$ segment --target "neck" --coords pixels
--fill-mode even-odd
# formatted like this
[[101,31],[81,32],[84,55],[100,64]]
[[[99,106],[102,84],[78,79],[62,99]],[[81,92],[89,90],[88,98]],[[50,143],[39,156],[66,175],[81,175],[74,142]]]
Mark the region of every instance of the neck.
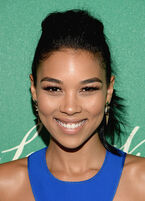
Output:
[[75,172],[84,172],[90,169],[100,169],[103,163],[105,156],[106,151],[104,147],[100,141],[98,134],[94,134],[80,149],[76,149],[76,151],[69,151],[61,148],[55,141],[51,139],[50,142],[49,146],[47,150],[46,157],[47,164],[49,169],[51,169],[53,171],[60,171],[62,170],[69,174]]

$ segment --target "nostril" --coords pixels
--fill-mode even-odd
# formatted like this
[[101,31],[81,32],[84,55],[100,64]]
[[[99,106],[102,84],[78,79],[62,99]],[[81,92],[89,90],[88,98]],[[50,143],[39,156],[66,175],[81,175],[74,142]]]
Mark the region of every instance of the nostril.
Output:
[[75,114],[76,113],[80,113],[82,110],[81,106],[77,105],[71,105],[63,104],[62,106],[61,104],[59,108],[60,112],[65,113],[69,115]]
[[82,109],[79,99],[78,101],[78,98],[75,92],[70,90],[70,91],[66,93],[62,100],[61,100],[59,109],[61,110],[59,111],[67,114],[70,115],[77,113],[79,113],[83,110]]

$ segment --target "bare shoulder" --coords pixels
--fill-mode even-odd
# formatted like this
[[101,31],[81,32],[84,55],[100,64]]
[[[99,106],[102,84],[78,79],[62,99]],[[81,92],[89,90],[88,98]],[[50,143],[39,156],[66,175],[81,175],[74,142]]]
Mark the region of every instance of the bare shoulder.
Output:
[[118,191],[118,199],[116,200],[120,200],[119,198],[122,198],[122,200],[126,201],[135,201],[133,200],[144,201],[145,199],[145,158],[127,154],[123,170],[121,178],[119,185]]
[[28,188],[30,189],[27,167],[27,158],[23,158],[25,159],[21,159],[14,161],[6,163],[0,165],[0,201],[15,200],[15,201],[20,200],[22,200],[23,195],[25,195],[26,190],[29,192],[27,189]]
[[140,182],[145,182],[145,158],[143,157],[134,156],[134,155],[127,154],[126,161],[125,160],[125,165],[126,173],[133,179],[137,182],[137,181]]

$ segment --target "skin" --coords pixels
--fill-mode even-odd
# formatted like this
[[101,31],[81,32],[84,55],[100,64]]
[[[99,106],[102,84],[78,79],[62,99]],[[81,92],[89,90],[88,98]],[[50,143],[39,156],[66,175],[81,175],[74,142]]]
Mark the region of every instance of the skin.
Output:
[[[50,55],[46,60],[42,62],[38,69],[37,76],[37,85],[34,86],[33,76],[30,74],[32,98],[38,102],[38,111],[40,119],[47,129],[51,134],[50,144],[46,153],[46,160],[48,168],[55,177],[64,181],[81,181],[86,180],[94,176],[100,169],[104,160],[106,151],[99,139],[96,129],[101,123],[104,113],[105,104],[111,101],[113,90],[114,80],[114,76],[111,77],[110,84],[107,88],[106,81],[105,72],[101,65],[99,59],[88,52],[83,50],[63,49]],[[27,158],[26,158],[0,165],[0,201],[24,201],[34,201],[27,170]],[[113,201],[143,201],[145,198],[145,193],[144,189],[145,183],[145,162],[144,158],[128,155],[127,155],[119,185]],[[78,129],[65,129],[60,126],[55,119],[71,123],[85,120],[81,127]]]

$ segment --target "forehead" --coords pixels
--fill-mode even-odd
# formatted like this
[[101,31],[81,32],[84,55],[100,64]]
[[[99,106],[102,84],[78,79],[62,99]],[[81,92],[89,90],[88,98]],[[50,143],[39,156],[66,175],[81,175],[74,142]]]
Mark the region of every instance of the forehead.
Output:
[[44,60],[40,65],[38,69],[37,75],[38,79],[39,79],[45,76],[53,77],[59,79],[65,79],[67,78],[77,80],[82,80],[93,77],[97,76],[103,80],[105,80],[105,72],[103,67],[102,66],[99,56],[93,54],[85,50],[77,50],[65,48],[58,51],[55,51]]

